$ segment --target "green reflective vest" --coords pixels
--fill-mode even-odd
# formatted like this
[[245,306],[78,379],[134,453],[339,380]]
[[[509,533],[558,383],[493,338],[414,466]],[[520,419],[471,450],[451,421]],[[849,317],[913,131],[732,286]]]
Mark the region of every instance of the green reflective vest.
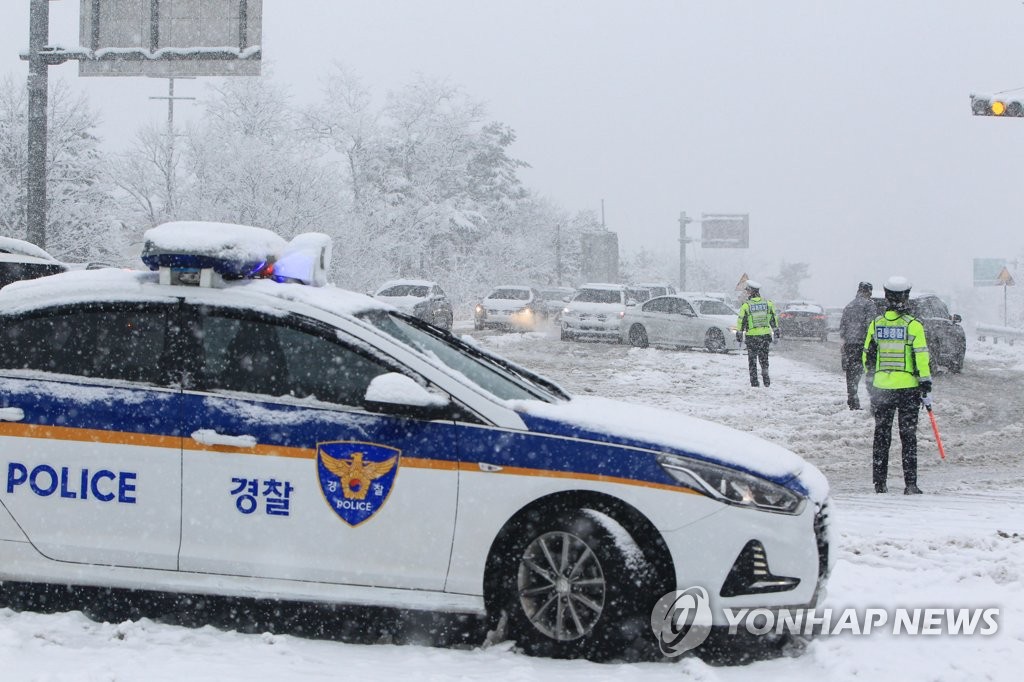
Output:
[[886,389],[913,388],[919,385],[919,378],[930,378],[930,359],[923,326],[916,318],[890,310],[873,320],[867,331],[862,358],[866,371],[874,373],[873,385],[877,388]]
[[746,332],[747,336],[757,336],[771,334],[778,324],[775,308],[773,302],[759,297],[751,297],[741,305],[737,320],[737,330]]

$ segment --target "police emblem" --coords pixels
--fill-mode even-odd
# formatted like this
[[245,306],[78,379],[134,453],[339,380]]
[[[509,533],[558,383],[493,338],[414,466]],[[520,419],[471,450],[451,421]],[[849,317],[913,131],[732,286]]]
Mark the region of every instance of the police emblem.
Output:
[[320,485],[326,501],[339,517],[351,526],[357,526],[372,517],[383,505],[392,490],[399,466],[401,454],[399,449],[376,444],[359,442],[327,442],[317,444],[317,466]]

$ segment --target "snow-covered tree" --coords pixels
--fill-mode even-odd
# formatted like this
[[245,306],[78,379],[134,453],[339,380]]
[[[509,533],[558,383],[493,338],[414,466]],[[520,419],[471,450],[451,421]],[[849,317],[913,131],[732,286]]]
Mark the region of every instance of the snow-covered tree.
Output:
[[[74,95],[64,81],[56,81],[50,89],[48,105],[47,180],[47,250],[57,257],[69,261],[122,261],[124,256],[126,237],[104,168],[106,161],[94,131],[98,122],[97,114],[90,108],[84,95]],[[27,96],[26,88],[8,76],[0,84],[0,230],[6,235],[24,239],[26,233],[27,171]]]

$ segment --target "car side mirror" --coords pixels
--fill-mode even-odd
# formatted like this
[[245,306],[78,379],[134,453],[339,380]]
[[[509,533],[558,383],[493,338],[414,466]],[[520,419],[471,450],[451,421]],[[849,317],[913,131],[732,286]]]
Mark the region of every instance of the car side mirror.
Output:
[[375,377],[370,383],[365,394],[364,405],[371,412],[429,419],[441,417],[447,413],[451,403],[448,397],[431,392],[406,375],[392,372]]
[[957,314],[953,314],[951,317],[952,322],[955,323],[961,323],[962,319],[961,315]]
[[634,299],[628,299],[626,302],[626,306],[636,306],[638,302]]

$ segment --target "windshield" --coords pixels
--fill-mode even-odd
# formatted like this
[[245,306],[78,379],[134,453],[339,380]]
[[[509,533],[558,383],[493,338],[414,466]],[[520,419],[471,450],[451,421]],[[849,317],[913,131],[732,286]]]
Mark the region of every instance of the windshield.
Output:
[[529,300],[530,294],[529,289],[523,289],[503,288],[492,291],[487,298],[491,299],[506,300],[513,300],[524,301]]
[[359,318],[415,350],[431,357],[460,374],[476,385],[500,399],[513,400],[523,399],[549,402],[570,397],[556,385],[535,374],[468,344],[445,332],[428,326],[417,324],[402,316],[384,311],[368,311],[359,315]]
[[611,289],[581,289],[573,300],[574,302],[597,303],[619,304],[622,303],[622,291]]
[[402,284],[389,287],[379,292],[377,295],[387,297],[408,297],[425,298],[428,294],[428,287],[421,285]]
[[724,303],[719,301],[711,300],[697,301],[698,310],[701,314],[712,315],[736,315],[737,313]]

